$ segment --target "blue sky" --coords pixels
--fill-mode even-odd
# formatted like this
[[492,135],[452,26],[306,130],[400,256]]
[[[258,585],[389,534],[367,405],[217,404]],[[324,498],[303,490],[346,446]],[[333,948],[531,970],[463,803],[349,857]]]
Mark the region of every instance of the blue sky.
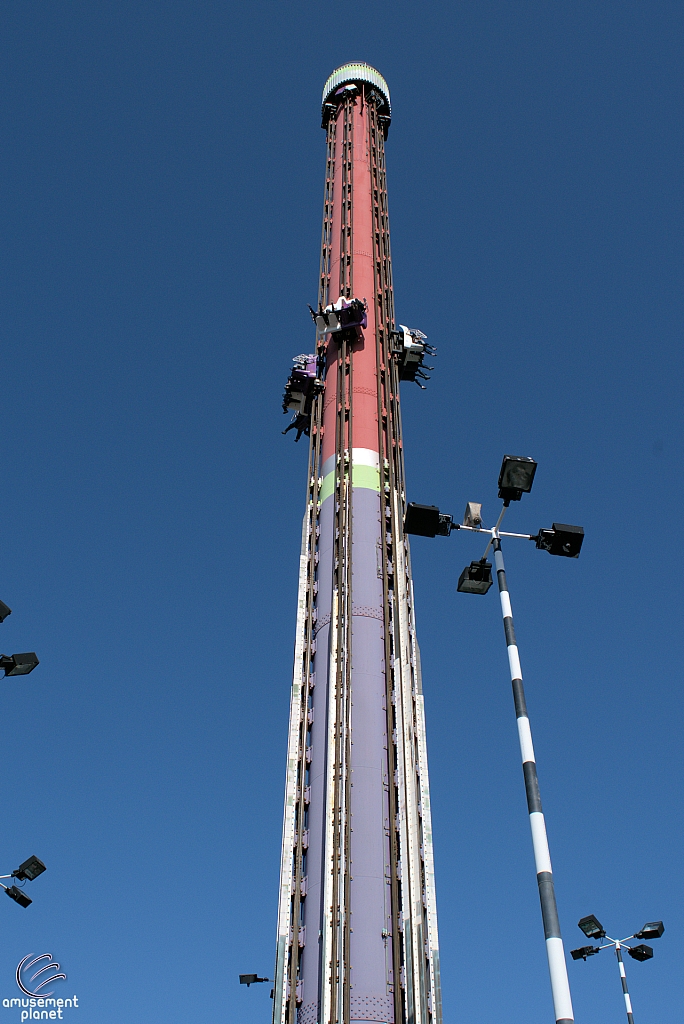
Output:
[[[14,995],[13,969],[27,953],[50,951],[63,965],[81,1005],[71,1016],[84,1024],[268,1021],[268,986],[238,987],[238,972],[272,973],[287,721],[306,451],[282,431],[281,392],[292,356],[313,345],[306,303],[316,300],[324,163],[319,96],[327,75],[345,60],[366,59],[388,79],[395,113],[386,151],[398,320],[422,329],[439,351],[427,392],[406,385],[403,400],[409,497],[460,515],[467,500],[483,501],[485,520],[496,514],[496,479],[503,452],[530,455],[540,462],[533,492],[509,512],[509,528],[532,532],[555,521],[583,524],[587,538],[579,561],[552,558],[519,541],[506,554],[566,946],[582,944],[576,920],[592,912],[618,937],[657,917],[667,925],[652,962],[626,964],[638,1024],[678,1020],[683,913],[681,887],[682,602],[678,556],[682,484],[682,6],[664,2],[478,2],[253,3],[8,0],[0,14],[2,163],[2,598],[14,611],[0,628],[3,652],[37,650],[42,664],[27,680],[6,680],[0,729],[4,788],[0,866],[10,870],[34,851],[49,868],[31,887],[32,907],[0,906],[0,999]],[[495,590],[482,600],[455,593],[457,576],[481,545],[458,533],[449,539],[415,540],[412,551],[427,711],[446,1021],[546,1023],[552,1012],[503,635]],[[606,954],[568,966],[578,1023],[603,1024],[624,1019],[616,966]]]

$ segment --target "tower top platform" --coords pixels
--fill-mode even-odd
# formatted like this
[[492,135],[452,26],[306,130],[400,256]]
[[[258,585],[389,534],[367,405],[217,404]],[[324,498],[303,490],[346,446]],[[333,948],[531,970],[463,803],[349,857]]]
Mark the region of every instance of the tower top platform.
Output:
[[391,115],[391,108],[389,88],[385,80],[376,69],[364,62],[353,62],[344,65],[334,71],[327,80],[323,89],[322,102],[323,125],[327,124],[326,109],[326,103],[333,102],[335,93],[346,85],[365,83],[373,86],[381,96],[383,101],[380,107],[380,112],[386,117],[388,126]]

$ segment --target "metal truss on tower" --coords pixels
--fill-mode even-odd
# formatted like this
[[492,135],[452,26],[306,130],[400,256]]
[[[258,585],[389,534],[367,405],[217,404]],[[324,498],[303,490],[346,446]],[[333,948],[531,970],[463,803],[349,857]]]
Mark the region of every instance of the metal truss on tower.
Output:
[[377,70],[361,63],[345,65],[328,78],[322,100],[327,149],[318,308],[311,310],[316,327],[316,352],[296,357],[285,391],[284,408],[293,412],[292,427],[309,438],[307,499],[302,531],[294,667],[291,700],[278,918],[273,1024],[346,1024],[369,1022],[392,1024],[442,1024],[439,954],[424,709],[408,541],[403,532],[405,505],[404,464],[399,391],[400,380],[425,379],[423,356],[431,351],[422,332],[395,326],[384,146],[391,118],[389,89]]

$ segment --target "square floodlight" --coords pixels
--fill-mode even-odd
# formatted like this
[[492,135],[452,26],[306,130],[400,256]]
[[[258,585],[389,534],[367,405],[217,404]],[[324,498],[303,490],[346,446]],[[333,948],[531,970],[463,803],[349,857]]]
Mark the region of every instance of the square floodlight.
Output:
[[4,668],[6,676],[15,676],[28,674],[39,664],[39,660],[34,652],[15,654],[11,656],[0,656],[0,668]]
[[584,531],[582,527],[553,523],[552,529],[540,530],[535,542],[538,549],[547,551],[553,555],[578,558],[584,538]]
[[21,906],[27,908],[33,901],[27,896],[23,890],[13,885],[5,889],[6,894]]
[[641,944],[635,947],[628,948],[628,952],[631,957],[638,961],[643,962],[652,958],[653,956],[653,952],[652,948],[644,944]]
[[591,939],[600,939],[605,937],[606,933],[604,928],[594,915],[590,915],[581,919],[577,924],[587,937]]
[[470,562],[472,563],[464,569],[459,578],[457,592],[477,594],[486,594],[493,583],[491,571],[492,567],[491,563],[482,560]]
[[4,602],[0,601],[0,623],[4,621],[7,616],[11,614],[11,610]]
[[255,974],[240,974],[239,977],[240,984],[245,984],[249,987],[252,983],[256,983],[259,977]]
[[586,962],[587,957],[596,954],[600,951],[598,947],[592,946],[585,946],[571,951],[571,957],[575,960],[583,959]]
[[22,880],[26,879],[32,881],[46,870],[46,866],[37,856],[32,856],[21,864],[17,870],[12,873],[12,877]]
[[634,933],[636,938],[653,940],[661,937],[664,932],[664,926],[662,921],[646,923],[638,933]]
[[531,491],[537,464],[533,459],[526,457],[520,457],[505,455],[502,464],[498,480],[499,496],[507,505],[511,501],[520,500],[523,493],[527,493]]
[[440,513],[438,507],[418,504],[410,502],[407,506],[404,524],[404,533],[433,538],[437,535],[440,529]]

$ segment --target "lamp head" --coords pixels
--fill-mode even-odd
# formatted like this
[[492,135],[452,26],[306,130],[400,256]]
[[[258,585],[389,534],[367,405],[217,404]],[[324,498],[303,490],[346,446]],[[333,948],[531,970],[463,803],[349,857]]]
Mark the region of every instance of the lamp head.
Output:
[[584,537],[584,531],[582,527],[563,524],[553,523],[552,529],[540,530],[536,538],[536,547],[541,550],[545,550],[554,555],[577,558],[580,552]]
[[23,890],[13,885],[4,889],[7,895],[21,906],[27,908],[33,901],[27,896]]
[[653,952],[652,948],[644,944],[639,945],[628,949],[629,955],[634,959],[641,962],[651,959],[653,956]]
[[486,594],[493,583],[491,570],[492,564],[484,560],[474,561],[464,569],[459,578],[457,589],[458,592],[477,594]]
[[527,493],[531,491],[537,464],[532,458],[504,455],[498,481],[499,493],[499,498],[503,499],[505,505],[521,499],[523,493]]
[[407,506],[404,524],[404,533],[433,538],[437,536],[449,536],[454,521],[450,515],[440,513],[438,507],[423,505],[411,502]]
[[18,867],[11,875],[19,880],[33,880],[46,870],[46,866],[39,858],[34,855],[29,858]]
[[6,617],[11,614],[11,610],[4,602],[0,601],[0,623],[3,622]]
[[659,938],[663,935],[664,927],[662,920],[645,924],[639,932],[635,933],[635,937],[641,939],[647,939],[651,940]]
[[581,919],[577,924],[587,937],[591,939],[603,939],[606,935],[605,929],[594,915],[590,915]]
[[39,660],[34,652],[15,654],[11,656],[4,655],[0,655],[0,668],[4,669],[6,676],[13,676],[29,674],[39,663]]
[[585,946],[571,951],[571,955],[574,961],[581,959],[586,961],[587,957],[596,954],[600,951],[599,947],[593,946]]

